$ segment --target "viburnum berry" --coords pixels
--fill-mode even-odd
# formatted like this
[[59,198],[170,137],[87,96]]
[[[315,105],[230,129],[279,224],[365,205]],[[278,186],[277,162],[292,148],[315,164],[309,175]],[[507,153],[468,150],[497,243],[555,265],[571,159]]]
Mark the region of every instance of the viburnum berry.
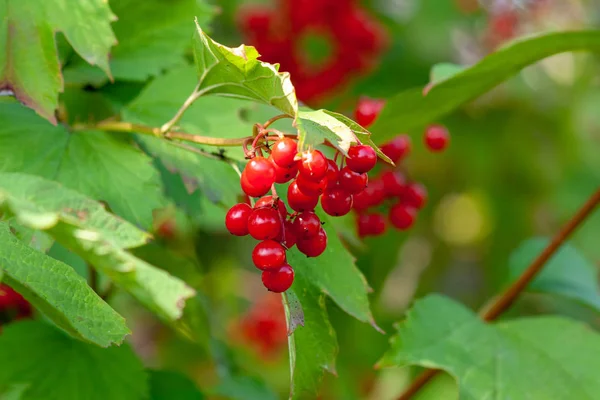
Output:
[[325,251],[327,244],[327,235],[324,229],[322,227],[317,234],[308,238],[298,238],[296,245],[299,251],[306,255],[308,257],[316,257],[320,255]]
[[239,203],[230,208],[226,215],[225,223],[228,231],[232,234],[238,236],[244,236],[249,233],[248,228],[248,218],[252,212],[252,208],[248,204],[244,203]]
[[283,265],[286,261],[286,257],[285,248],[279,243],[273,240],[264,240],[256,245],[252,253],[252,259],[255,265],[258,269],[265,270],[276,269]]
[[381,146],[381,151],[395,163],[398,162],[409,154],[411,149],[411,141],[409,136],[405,135],[399,135],[395,137],[395,138]]
[[268,192],[270,188],[259,188],[252,185],[248,182],[246,171],[244,170],[241,175],[240,182],[242,190],[250,197],[259,197],[264,195]]
[[[11,319],[21,319],[29,317],[32,315],[32,308],[30,303],[20,294],[10,287],[4,284],[0,284],[0,311],[9,311],[9,314],[13,314]],[[3,323],[0,320],[0,325]]]
[[355,209],[359,211],[371,207],[377,206],[383,202],[385,198],[385,190],[383,182],[381,179],[373,179],[363,191],[353,196],[353,205]]
[[271,156],[274,163],[283,168],[290,168],[295,162],[294,158],[298,152],[297,145],[296,141],[290,138],[284,137],[276,142],[271,149]]
[[303,151],[299,165],[299,173],[309,180],[318,181],[325,177],[327,173],[328,169],[328,164],[327,159],[319,150]]
[[287,168],[281,167],[274,162],[270,156],[269,159],[274,167],[275,173],[275,183],[283,184],[295,178],[298,172],[298,162],[294,162],[291,167]]
[[370,126],[376,119],[385,104],[385,101],[381,99],[374,99],[367,97],[362,96],[359,100],[355,110],[355,119],[358,123],[364,127]]
[[249,216],[247,224],[248,226],[248,231],[252,237],[258,240],[274,239],[279,234],[282,227],[282,220],[278,210],[270,207],[262,207],[253,210]]
[[334,160],[328,159],[327,158],[328,166],[328,167],[326,175],[327,183],[327,187],[332,187],[337,185],[339,177],[340,172],[338,167]]
[[405,230],[409,228],[414,224],[416,217],[416,209],[408,205],[401,203],[399,203],[391,207],[389,214],[390,221],[394,227],[401,230]]
[[[243,172],[246,176],[247,184],[261,191],[264,191],[263,196],[270,189],[275,180],[275,169],[272,163],[267,159],[261,156],[256,156],[248,162]],[[247,194],[251,195],[250,193],[246,192]]]
[[430,125],[425,132],[424,139],[425,143],[429,150],[436,152],[442,151],[448,146],[450,137],[447,128],[441,125]]
[[339,173],[339,185],[344,189],[351,194],[356,194],[364,190],[367,185],[368,181],[368,175],[365,173],[359,173],[355,172],[346,165]]
[[294,272],[292,268],[289,264],[285,264],[276,269],[265,271],[262,274],[262,281],[264,286],[271,292],[280,293],[284,292],[290,288],[293,282],[294,278]]
[[295,233],[298,238],[308,238],[314,236],[318,234],[321,227],[321,222],[318,216],[314,212],[310,211],[304,211],[297,215],[293,223],[293,228]]
[[426,204],[427,200],[427,192],[426,188],[422,185],[418,183],[414,183],[407,184],[402,192],[401,198],[402,202],[411,206],[417,209],[421,209]]
[[292,248],[295,244],[297,239],[295,230],[292,222],[288,220],[284,222],[284,229],[281,230],[279,235],[274,239],[278,242],[284,245],[288,249]]
[[384,233],[386,229],[386,221],[384,216],[377,213],[371,214],[360,214],[358,217],[358,233],[360,237],[372,236],[376,236],[380,235]]
[[402,195],[405,188],[405,177],[401,172],[397,171],[386,171],[382,173],[381,178],[385,192],[386,197],[397,197]]
[[333,187],[335,188],[328,189],[324,192],[321,198],[321,204],[324,211],[328,214],[334,216],[342,216],[347,214],[352,209],[353,199],[352,195],[347,191],[340,187]]
[[309,211],[314,209],[318,203],[319,197],[317,196],[309,196],[301,192],[295,180],[289,185],[287,194],[288,200],[288,205],[295,211],[301,212],[302,211]]
[[353,171],[359,173],[365,173],[371,170],[375,165],[377,161],[377,156],[374,149],[372,147],[365,145],[356,145],[349,148],[348,152],[348,156],[346,159],[346,163],[349,168]]
[[277,210],[281,216],[282,220],[285,220],[287,213],[287,208],[284,202],[279,198],[277,198],[277,202],[275,202],[273,196],[265,196],[256,201],[254,208],[256,209],[264,207],[269,207],[273,208]]
[[322,195],[328,185],[326,177],[318,181],[314,181],[307,178],[304,175],[300,174],[295,181],[300,191],[306,195],[311,196],[317,196]]

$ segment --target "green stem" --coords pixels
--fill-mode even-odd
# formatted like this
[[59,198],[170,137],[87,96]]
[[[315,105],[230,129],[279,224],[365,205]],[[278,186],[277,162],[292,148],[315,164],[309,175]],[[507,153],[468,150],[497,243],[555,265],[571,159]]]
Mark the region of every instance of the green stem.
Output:
[[160,128],[160,132],[164,134],[170,131],[175,125],[183,116],[185,112],[194,102],[196,100],[203,94],[200,90],[200,83],[198,83],[194,89],[192,93],[185,101],[180,108],[172,118]]

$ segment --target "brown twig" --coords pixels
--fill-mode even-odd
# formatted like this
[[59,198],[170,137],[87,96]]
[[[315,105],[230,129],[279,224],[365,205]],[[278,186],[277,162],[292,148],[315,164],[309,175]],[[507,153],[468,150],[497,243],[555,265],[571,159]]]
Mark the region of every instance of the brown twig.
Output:
[[286,114],[283,114],[273,117],[265,122],[262,126],[264,129],[268,128],[271,124],[278,120],[286,118],[292,118],[292,117]]
[[[600,189],[598,189],[563,227],[546,247],[515,282],[504,291],[491,305],[491,306],[480,311],[480,315],[483,320],[488,322],[496,319],[511,306],[527,286],[536,276],[561,246],[569,237],[585,220],[600,203]],[[439,370],[429,369],[420,374],[402,394],[397,400],[408,400],[415,394],[440,371]]]

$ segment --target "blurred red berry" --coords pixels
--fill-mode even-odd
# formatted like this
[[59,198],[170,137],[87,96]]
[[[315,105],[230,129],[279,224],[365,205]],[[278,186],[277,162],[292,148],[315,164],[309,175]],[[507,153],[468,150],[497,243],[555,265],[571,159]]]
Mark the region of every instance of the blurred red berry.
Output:
[[426,204],[427,200],[427,191],[425,187],[421,184],[413,182],[405,186],[400,197],[402,202],[413,207],[417,209],[421,209]]
[[381,99],[374,99],[367,97],[361,97],[358,102],[354,114],[355,120],[364,127],[369,127],[376,119],[383,108],[385,104],[385,100]]
[[372,236],[376,236],[380,235],[384,233],[386,229],[386,220],[384,216],[380,214],[374,213],[372,214],[360,214],[358,217],[358,233],[360,237]]
[[397,163],[409,154],[411,149],[411,141],[409,135],[399,135],[395,137],[395,138],[381,146],[382,152],[387,156],[395,163]]
[[448,130],[444,126],[440,125],[430,125],[425,132],[424,139],[425,143],[429,150],[436,152],[442,151],[448,146],[450,137]]
[[416,209],[408,205],[398,203],[391,208],[389,214],[389,218],[392,225],[398,229],[403,230],[409,229],[414,223],[416,218]]

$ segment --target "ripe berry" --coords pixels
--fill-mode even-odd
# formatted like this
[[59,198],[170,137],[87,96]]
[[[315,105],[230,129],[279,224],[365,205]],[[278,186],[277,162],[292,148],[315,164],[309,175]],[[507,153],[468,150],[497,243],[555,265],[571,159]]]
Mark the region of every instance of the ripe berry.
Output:
[[247,183],[259,190],[268,190],[275,181],[275,170],[271,162],[267,159],[258,155],[249,161],[244,170],[246,177]]
[[327,244],[327,235],[324,229],[321,228],[317,235],[307,238],[299,238],[296,244],[299,251],[306,255],[308,257],[316,257],[320,255],[325,251]]
[[278,198],[276,203],[272,196],[268,195],[270,196],[265,196],[256,201],[254,208],[256,209],[264,207],[268,207],[273,208],[277,210],[281,216],[284,221],[287,216],[287,208],[285,204],[282,200]]
[[287,194],[288,196],[288,205],[295,211],[301,212],[302,211],[309,211],[314,209],[318,203],[319,197],[317,196],[308,196],[301,192],[295,180],[289,185]]
[[386,224],[385,217],[380,214],[361,214],[358,218],[358,233],[360,237],[372,236],[376,236],[380,235],[384,233],[386,229]]
[[273,240],[264,240],[256,245],[252,253],[252,259],[256,267],[262,270],[276,269],[284,264],[286,260],[285,248],[279,243]]
[[355,209],[359,211],[371,207],[376,206],[380,204],[384,201],[385,197],[385,190],[383,182],[381,179],[376,179],[371,181],[367,187],[361,192],[353,196],[353,205]]
[[275,170],[275,182],[280,184],[285,183],[296,177],[298,170],[298,163],[294,162],[291,167],[287,168],[281,167],[274,162],[271,157],[269,158]]
[[338,167],[334,160],[328,159],[327,158],[328,165],[327,174],[326,172],[327,183],[327,187],[332,187],[337,185],[339,177],[339,172],[340,172]]
[[284,292],[291,287],[294,279],[294,272],[292,268],[289,264],[285,264],[278,268],[274,270],[264,271],[262,274],[262,281],[264,286],[271,292],[280,293]]
[[339,182],[340,186],[351,194],[355,194],[360,192],[364,190],[367,185],[368,181],[368,177],[366,173],[361,174],[353,171],[347,166],[340,171],[339,176]]
[[325,178],[318,181],[314,181],[307,179],[304,175],[300,174],[296,179],[296,183],[300,191],[306,195],[311,196],[318,196],[322,194],[325,190],[327,186],[327,179]]
[[323,194],[321,198],[321,204],[325,212],[330,215],[335,216],[341,216],[345,215],[350,211],[352,207],[353,201],[352,195],[342,188],[338,186],[338,188],[327,189]]
[[413,182],[405,186],[402,192],[401,198],[402,202],[413,207],[417,209],[421,209],[425,205],[427,201],[427,192],[426,188],[422,185],[418,183]]
[[302,157],[299,166],[299,173],[308,179],[315,181],[319,181],[326,176],[328,168],[328,163],[326,157],[318,150],[314,150],[310,151],[306,151],[302,153]]
[[373,148],[369,146],[365,145],[356,145],[349,148],[348,152],[348,156],[346,160],[347,166],[353,171],[359,173],[364,173],[370,171],[375,165],[377,161],[377,156]]
[[414,223],[416,216],[416,209],[408,205],[398,203],[391,208],[389,214],[390,221],[394,227],[401,230],[405,230],[411,227]]
[[271,156],[274,162],[279,166],[283,168],[289,168],[295,163],[294,159],[298,151],[297,148],[297,143],[293,139],[284,137],[276,142],[275,143],[271,150]]
[[449,133],[445,126],[439,125],[430,125],[426,130],[425,134],[424,139],[426,145],[430,150],[434,152],[438,152],[444,150],[447,146],[449,142]]
[[296,216],[293,224],[293,228],[295,233],[298,238],[308,238],[314,236],[318,234],[321,227],[321,222],[318,216],[314,212],[310,211],[304,211]]
[[385,101],[381,99],[373,99],[366,97],[361,97],[358,102],[357,106],[355,110],[355,119],[358,123],[364,127],[370,126],[375,120],[379,114],[385,104]]
[[252,212],[252,208],[248,204],[244,203],[239,203],[230,208],[226,215],[225,223],[228,231],[232,234],[238,236],[244,236],[249,233],[248,228],[248,221],[249,217]]
[[250,197],[259,197],[265,195],[270,189],[270,187],[263,188],[255,187],[249,183],[247,177],[245,169],[241,174],[240,182],[242,190]]
[[248,231],[252,237],[258,240],[274,239],[279,234],[282,227],[282,220],[278,210],[268,207],[254,209],[248,218]]
[[402,195],[405,188],[405,177],[401,172],[397,171],[386,171],[381,175],[386,197],[397,197]]
[[399,161],[409,154],[411,149],[411,141],[409,136],[405,135],[399,135],[390,141],[382,145],[381,149],[383,153],[387,156],[395,163]]
[[281,230],[279,235],[274,239],[282,244],[288,249],[289,249],[295,245],[297,239],[295,230],[291,221],[284,221],[284,229]]

